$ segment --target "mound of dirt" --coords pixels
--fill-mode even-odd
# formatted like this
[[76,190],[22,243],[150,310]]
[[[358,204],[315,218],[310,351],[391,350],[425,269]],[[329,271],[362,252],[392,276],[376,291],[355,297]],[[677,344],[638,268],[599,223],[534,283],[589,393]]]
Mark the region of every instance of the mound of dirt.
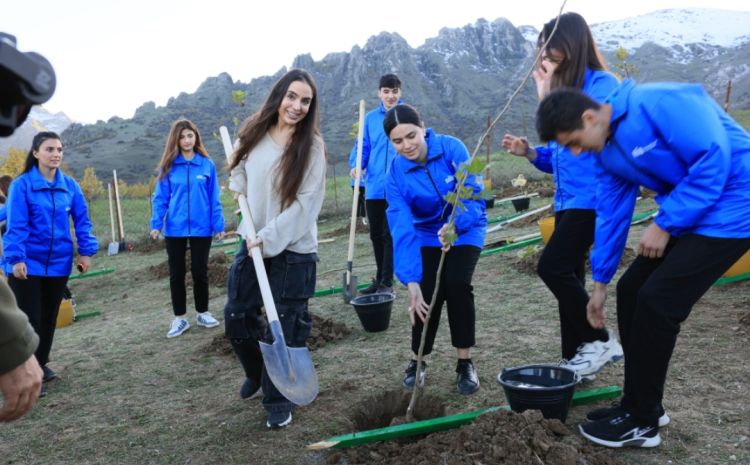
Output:
[[155,279],[159,279],[168,278],[170,274],[169,271],[169,266],[167,261],[162,262],[162,263],[148,267],[148,272],[151,277]]
[[406,442],[408,440],[382,442],[331,453],[327,459],[327,464],[367,464],[371,465],[400,464],[430,465],[437,464],[468,465],[489,464],[538,465],[624,465],[623,461],[614,456],[612,451],[588,443],[559,421],[544,419],[538,411],[527,411],[521,414],[501,410],[483,415],[472,424],[457,429],[434,433],[416,441]]
[[[328,239],[346,235],[350,234],[350,225],[348,222],[346,225],[338,228],[325,234],[326,235],[320,239]],[[356,233],[364,233],[369,231],[369,226],[362,224],[361,219],[358,218],[357,220],[355,229]]]
[[[208,264],[208,269],[209,285],[217,287],[226,287],[227,279],[230,266],[228,258],[224,252],[216,252],[209,257]],[[149,266],[148,271],[149,275],[155,279],[169,278],[169,269],[168,260],[157,265]],[[191,264],[190,251],[186,255],[186,268],[187,272],[186,281],[186,286],[192,286],[193,282],[189,269]]]
[[[535,251],[533,254],[524,254],[515,261],[512,265],[515,269],[521,273],[531,275],[537,275],[537,265],[544,248]],[[619,267],[627,267],[632,263],[636,256],[635,250],[629,247],[626,247],[619,265]],[[588,273],[591,268],[590,262],[587,257],[586,266]]]
[[347,326],[342,323],[338,323],[331,320],[319,317],[313,314],[311,314],[313,322],[311,334],[307,342],[308,348],[312,351],[316,350],[326,345],[327,343],[341,339],[348,335],[351,331]]
[[133,251],[137,253],[148,254],[153,253],[157,251],[161,251],[165,250],[165,242],[163,239],[155,240],[151,239],[148,235],[146,235],[139,238],[133,242]]
[[[310,336],[307,341],[307,346],[310,351],[316,350],[324,346],[328,343],[345,337],[350,333],[350,329],[342,323],[338,323],[312,314],[313,326]],[[206,347],[207,351],[224,355],[233,355],[233,350],[229,340],[227,339],[223,332],[215,336]]]

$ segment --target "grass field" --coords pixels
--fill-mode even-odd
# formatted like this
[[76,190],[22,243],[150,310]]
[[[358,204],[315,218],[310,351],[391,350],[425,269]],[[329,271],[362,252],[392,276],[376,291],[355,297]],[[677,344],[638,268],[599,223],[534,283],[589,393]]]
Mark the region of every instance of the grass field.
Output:
[[[107,258],[105,247],[93,262],[93,269],[112,267],[116,272],[70,282],[80,313],[102,312],[57,331],[50,364],[62,378],[49,384],[49,393],[23,420],[0,427],[0,464],[28,465],[215,464],[294,464],[319,465],[338,462],[327,452],[307,452],[305,445],[352,431],[351,413],[373,395],[398,389],[409,354],[409,333],[405,288],[398,287],[389,330],[379,333],[365,333],[351,307],[343,303],[341,294],[311,299],[312,314],[345,325],[350,332],[312,352],[320,380],[320,395],[312,405],[296,410],[292,426],[282,431],[268,431],[259,400],[242,401],[237,394],[244,374],[222,341],[223,326],[212,330],[194,326],[181,337],[168,340],[165,336],[171,318],[168,279],[155,277],[153,269],[166,261],[165,251],[124,253]],[[673,423],[661,431],[664,443],[656,450],[621,450],[613,453],[630,465],[701,465],[750,464],[750,372],[747,361],[750,357],[750,282],[741,282],[713,289],[702,299],[682,329],[669,374],[665,403]],[[442,401],[450,414],[506,403],[495,377],[502,368],[537,362],[555,362],[559,354],[559,328],[554,298],[536,276],[519,271],[533,249],[500,253],[480,258],[474,280],[477,309],[477,346],[472,353],[483,385],[477,394],[466,398],[455,393],[455,351],[450,345],[444,316],[428,370],[426,392]],[[334,239],[320,244],[317,289],[339,286],[346,259],[351,191],[345,177],[336,181],[340,215],[332,211],[332,181],[319,226],[319,237]],[[147,201],[128,200],[123,203],[127,239],[135,241],[147,232],[149,209]],[[368,235],[360,232],[355,240],[355,273],[363,283],[375,272]],[[93,202],[92,217],[103,248],[109,240],[109,213],[105,202]],[[622,364],[606,368],[589,388],[622,383]],[[535,220],[517,222],[492,237],[517,237],[537,231]],[[211,287],[210,309],[222,321],[226,287]],[[492,177],[498,191],[525,166],[514,166]],[[572,408],[566,425],[572,428],[583,419],[587,407]],[[505,204],[488,211],[490,216],[503,216],[512,210]],[[615,328],[614,296],[610,294],[608,321]],[[629,245],[636,243],[643,226],[633,227]],[[549,203],[549,198],[534,198],[531,209]],[[639,202],[639,211],[654,207],[650,199]],[[227,219],[231,217],[231,200],[225,199]],[[194,322],[194,310],[190,308],[187,315]]]

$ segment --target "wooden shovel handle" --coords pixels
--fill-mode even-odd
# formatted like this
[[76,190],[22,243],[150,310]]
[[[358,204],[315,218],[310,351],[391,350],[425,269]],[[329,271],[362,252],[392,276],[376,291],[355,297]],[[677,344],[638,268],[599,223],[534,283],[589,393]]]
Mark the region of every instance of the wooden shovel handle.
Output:
[[[347,261],[352,263],[354,251],[354,240],[356,228],[356,218],[359,195],[359,188],[361,176],[361,166],[365,111],[365,102],[363,98],[359,104],[359,115],[356,162],[355,167],[357,174],[354,185],[351,216],[348,250]],[[347,272],[347,285],[349,281],[349,277]]]

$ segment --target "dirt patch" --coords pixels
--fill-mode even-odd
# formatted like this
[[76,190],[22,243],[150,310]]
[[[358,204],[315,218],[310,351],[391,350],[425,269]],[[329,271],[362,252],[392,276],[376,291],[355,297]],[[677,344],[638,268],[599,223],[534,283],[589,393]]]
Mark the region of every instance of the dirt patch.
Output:
[[351,331],[346,325],[327,319],[311,314],[313,322],[311,334],[307,341],[308,348],[312,351],[319,349],[329,343],[346,337]]
[[[381,394],[368,398],[354,406],[348,418],[354,431],[365,431],[404,423],[404,417],[411,398],[411,392],[401,389],[387,391]],[[446,416],[446,408],[441,400],[428,394],[423,394],[418,400],[414,410],[414,416],[416,421]],[[412,463],[407,460],[400,463]]]
[[[342,236],[350,234],[350,224],[346,225],[338,228],[325,234],[321,239],[328,239]],[[362,220],[358,218],[355,229],[356,233],[362,233],[369,232],[369,226],[362,224]]]
[[[307,341],[307,346],[310,351],[314,351],[324,346],[329,343],[346,337],[351,331],[346,325],[311,314],[313,322],[313,326],[311,334]],[[229,341],[223,333],[217,334],[206,346],[206,351],[222,355],[233,355],[233,350]]]
[[[226,287],[229,269],[229,259],[224,252],[219,251],[210,255],[208,262],[208,269],[209,285],[217,287]],[[148,271],[149,275],[155,279],[169,278],[169,269],[168,260],[157,265],[149,266]],[[186,255],[186,269],[188,270],[186,278],[186,285],[191,287],[193,283],[192,276],[189,271],[191,263],[190,252],[188,251]]]
[[[518,255],[519,258],[512,264],[513,268],[524,274],[536,276],[537,272],[537,265],[540,257],[543,251],[543,248],[535,249],[528,247],[521,250]],[[627,267],[631,264],[637,255],[634,249],[626,247],[619,265],[619,268]],[[589,260],[587,257],[586,264],[587,273],[591,271],[591,265]]]
[[521,414],[501,410],[483,415],[473,423],[456,430],[450,430],[429,435],[419,440],[407,443],[403,441],[391,441],[363,446],[329,455],[328,464],[400,464],[431,465],[435,464],[472,465],[480,464],[549,465],[621,465],[626,463],[614,456],[612,451],[588,444],[568,427],[557,420],[545,420],[538,411],[527,411]]
[[153,253],[157,251],[161,251],[165,250],[165,242],[163,239],[155,240],[151,239],[151,237],[147,235],[140,237],[132,243],[134,252],[144,254],[148,254]]

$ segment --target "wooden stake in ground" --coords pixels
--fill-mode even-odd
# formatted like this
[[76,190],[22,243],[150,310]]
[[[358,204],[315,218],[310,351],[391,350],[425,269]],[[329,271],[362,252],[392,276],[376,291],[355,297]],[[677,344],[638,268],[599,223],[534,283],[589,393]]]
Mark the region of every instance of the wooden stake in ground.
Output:
[[121,206],[118,185],[116,170],[113,170],[113,175],[114,197],[117,217],[118,233],[118,242],[122,242],[124,237],[124,231],[122,219]]
[[108,255],[116,255],[119,251],[119,246],[116,240],[115,233],[115,223],[112,194],[111,183],[107,183],[108,198],[108,202],[110,215],[111,235],[111,241],[108,246]]

